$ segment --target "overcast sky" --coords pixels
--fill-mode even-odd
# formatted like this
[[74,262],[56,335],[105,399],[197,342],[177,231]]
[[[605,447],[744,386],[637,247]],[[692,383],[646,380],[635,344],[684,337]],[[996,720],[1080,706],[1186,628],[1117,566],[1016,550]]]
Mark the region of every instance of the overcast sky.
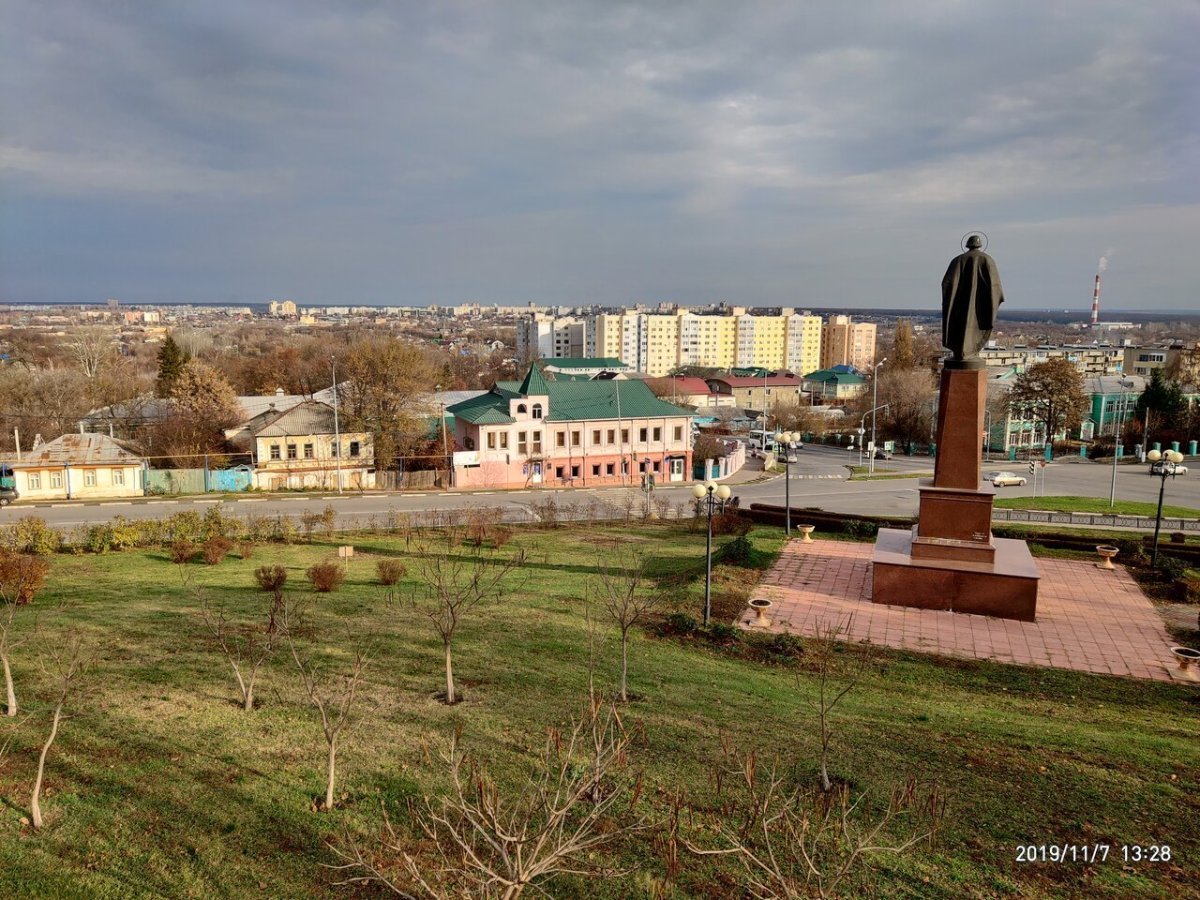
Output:
[[581,2],[503,3],[0,0],[0,300],[257,301],[290,296],[302,304],[730,302],[747,305],[933,307],[946,265],[968,229],[987,232],[1011,307],[1087,308],[1100,256],[1109,256],[1102,301],[1110,308],[1200,309],[1200,5],[1194,0],[949,2]]

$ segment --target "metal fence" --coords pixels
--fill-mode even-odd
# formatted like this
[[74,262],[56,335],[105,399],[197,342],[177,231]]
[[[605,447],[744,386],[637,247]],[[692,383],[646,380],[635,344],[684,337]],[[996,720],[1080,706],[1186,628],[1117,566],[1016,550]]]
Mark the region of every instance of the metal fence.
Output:
[[[1155,525],[1155,517],[1107,514],[1008,509],[993,509],[993,520],[1017,522],[1139,529],[1153,529]],[[1193,519],[1173,517],[1163,517],[1162,522],[1162,529],[1166,531],[1200,532],[1200,519]]]

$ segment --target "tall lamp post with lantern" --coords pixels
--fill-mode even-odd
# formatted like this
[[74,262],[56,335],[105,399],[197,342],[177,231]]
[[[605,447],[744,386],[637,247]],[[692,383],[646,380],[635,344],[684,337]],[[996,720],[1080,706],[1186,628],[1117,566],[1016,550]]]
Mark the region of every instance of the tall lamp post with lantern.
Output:
[[1176,473],[1176,466],[1183,461],[1184,457],[1182,453],[1174,450],[1161,451],[1152,449],[1145,457],[1152,463],[1152,471],[1160,477],[1160,491],[1158,501],[1151,559],[1151,568],[1156,568],[1157,564],[1159,541],[1163,510],[1165,484],[1168,477],[1174,478]]
[[712,518],[718,503],[722,503],[730,498],[731,492],[730,488],[723,484],[719,485],[710,480],[702,484],[698,484],[693,487],[693,496],[705,505],[707,518],[706,549],[706,567],[703,624],[708,625],[711,619],[711,579],[712,557]]

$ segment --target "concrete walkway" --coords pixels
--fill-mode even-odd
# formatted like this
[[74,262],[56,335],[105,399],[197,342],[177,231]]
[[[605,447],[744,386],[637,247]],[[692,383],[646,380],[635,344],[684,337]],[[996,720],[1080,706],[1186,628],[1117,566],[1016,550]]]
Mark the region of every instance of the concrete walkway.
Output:
[[[1195,665],[1187,673],[1179,669],[1160,615],[1122,566],[1108,572],[1089,562],[1037,559],[1041,576],[1036,623],[1028,623],[941,611],[879,605],[870,602],[872,544],[820,540],[807,544],[792,539],[752,596],[771,600],[772,630],[812,636],[820,626],[841,626],[845,638],[906,650],[1014,664],[1044,666],[1165,681],[1200,682]],[[749,609],[740,619],[746,625],[754,616]]]

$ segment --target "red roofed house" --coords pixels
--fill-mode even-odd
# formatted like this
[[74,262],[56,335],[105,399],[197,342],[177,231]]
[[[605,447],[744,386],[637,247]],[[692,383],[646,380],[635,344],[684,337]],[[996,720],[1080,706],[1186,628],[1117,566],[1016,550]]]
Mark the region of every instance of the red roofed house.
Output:
[[802,390],[803,378],[789,372],[775,372],[762,377],[733,375],[709,377],[706,384],[715,394],[733,397],[733,404],[744,409],[765,410],[780,403],[796,404],[805,401]]
[[646,383],[656,395],[670,402],[695,407],[700,409],[723,406],[734,407],[735,401],[732,395],[720,394],[713,391],[704,379],[694,376],[668,376],[657,378],[646,379]]

